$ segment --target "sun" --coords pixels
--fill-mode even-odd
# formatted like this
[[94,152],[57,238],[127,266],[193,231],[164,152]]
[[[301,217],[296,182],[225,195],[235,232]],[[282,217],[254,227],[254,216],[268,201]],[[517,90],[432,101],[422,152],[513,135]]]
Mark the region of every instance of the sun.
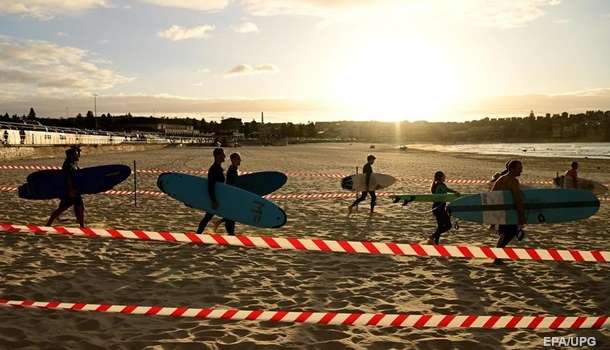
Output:
[[361,119],[387,121],[412,120],[431,120],[443,113],[447,107],[457,99],[458,88],[452,66],[441,51],[421,41],[413,40],[396,39],[370,41],[349,55],[343,70],[336,79],[335,99],[338,105],[350,112],[354,119]]

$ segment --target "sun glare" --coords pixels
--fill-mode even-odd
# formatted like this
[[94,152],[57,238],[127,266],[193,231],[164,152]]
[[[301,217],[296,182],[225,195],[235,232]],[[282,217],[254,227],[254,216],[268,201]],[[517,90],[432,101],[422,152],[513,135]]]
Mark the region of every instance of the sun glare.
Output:
[[344,70],[337,80],[336,98],[341,107],[349,110],[354,119],[370,119],[384,121],[413,120],[431,120],[440,115],[457,97],[457,86],[452,67],[447,63],[451,57],[443,57],[442,52],[420,41],[399,39],[390,41],[376,41],[365,44],[348,57]]

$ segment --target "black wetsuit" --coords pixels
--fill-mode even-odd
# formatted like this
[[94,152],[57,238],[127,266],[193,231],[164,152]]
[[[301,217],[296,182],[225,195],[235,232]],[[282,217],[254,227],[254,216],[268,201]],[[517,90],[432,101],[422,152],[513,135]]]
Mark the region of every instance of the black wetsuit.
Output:
[[[217,182],[224,183],[225,181],[224,171],[220,164],[215,163],[208,169],[208,193],[212,202],[217,201],[216,196],[215,186]],[[199,225],[197,232],[199,234],[203,233],[207,225],[214,215],[210,213],[206,213]]]
[[[226,179],[226,184],[231,185],[236,185],[238,177],[238,170],[236,166],[232,165],[228,167]],[[233,235],[235,230],[235,221],[229,220],[223,218],[223,219],[220,221],[225,223],[225,227],[226,231],[229,235]]]
[[68,189],[73,186],[78,191],[76,187],[75,180],[76,171],[79,169],[76,162],[66,159],[62,166],[62,171],[65,177],[65,182],[66,194],[60,198],[60,208],[68,208],[71,206],[84,206],[81,194],[77,192],[76,196],[70,196]]
[[[374,190],[372,191],[364,191],[362,192],[360,197],[354,201],[351,207],[355,206],[366,199],[368,193],[371,197],[370,211],[373,213],[376,202],[376,195]],[[366,175],[372,176],[373,170],[372,171],[372,166],[368,163],[366,163],[363,167],[363,173],[366,177]]]
[[[434,202],[432,206],[432,212],[436,219],[437,223],[437,228],[432,236],[435,242],[435,244],[439,244],[440,237],[442,233],[449,231],[452,227],[450,217],[446,209],[446,202]],[[443,194],[447,193],[451,191],[445,184],[441,183],[436,186],[436,187],[433,193],[436,194]]]

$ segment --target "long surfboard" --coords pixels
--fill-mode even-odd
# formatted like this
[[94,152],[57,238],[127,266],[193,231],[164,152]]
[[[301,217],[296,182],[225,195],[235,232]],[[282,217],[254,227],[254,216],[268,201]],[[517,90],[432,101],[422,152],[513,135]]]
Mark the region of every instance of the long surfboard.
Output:
[[[608,187],[596,181],[583,178],[577,178],[577,185],[578,189],[586,190],[590,191],[595,194],[602,194],[608,191]],[[563,175],[557,177],[553,179],[555,186],[559,188],[570,189],[574,189],[575,188],[573,179]]]
[[[104,192],[109,190],[129,177],[131,170],[127,165],[104,165],[84,168],[77,170],[75,176],[75,185],[79,193],[84,194],[94,194]],[[62,170],[42,170],[30,174],[27,178],[27,182],[18,188],[18,197],[26,199],[36,199],[38,200],[60,198],[66,196],[66,179]]]
[[278,228],[284,225],[287,219],[285,212],[275,204],[255,194],[237,187],[219,183],[215,184],[216,195],[220,206],[214,210],[208,192],[208,182],[206,178],[180,173],[163,173],[158,178],[157,185],[161,191],[190,207],[205,211],[234,221],[253,226],[265,228]]
[[360,192],[363,191],[374,191],[378,189],[386,188],[390,186],[395,183],[396,179],[390,175],[378,173],[372,173],[370,180],[369,186],[367,189],[366,182],[366,174],[358,174],[352,175],[345,177],[341,180],[341,186],[343,189]]
[[273,171],[263,171],[248,174],[240,175],[237,179],[236,187],[240,188],[258,195],[263,196],[274,192],[282,187],[287,181],[287,177],[284,173]]
[[[573,221],[587,218],[593,215],[599,210],[600,202],[591,191],[579,190],[549,189],[532,189],[523,191],[525,215],[527,224],[559,223]],[[454,216],[467,221],[489,224],[518,224],[518,217],[511,191],[493,191],[479,194],[464,196],[448,204],[448,211]]]

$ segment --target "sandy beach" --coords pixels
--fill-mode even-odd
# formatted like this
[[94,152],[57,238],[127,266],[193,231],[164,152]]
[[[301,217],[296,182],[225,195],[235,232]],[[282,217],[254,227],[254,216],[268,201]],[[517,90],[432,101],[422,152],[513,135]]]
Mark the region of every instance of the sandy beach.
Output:
[[[333,254],[112,240],[0,234],[0,298],[9,299],[57,300],[75,302],[252,309],[480,315],[610,315],[610,276],[608,264],[513,261],[497,267],[489,261],[475,260]],[[596,337],[599,349],[610,349],[609,330],[457,330],[301,325],[265,322],[239,322],[0,308],[0,349],[527,349],[543,347],[543,336],[589,336]],[[242,171],[269,170],[351,174],[362,167],[369,152],[376,155],[375,171],[399,177],[432,178],[434,171],[443,170],[449,179],[486,179],[504,167],[506,156],[426,152],[379,145],[373,151],[365,144],[312,144],[281,147],[247,147],[225,150],[228,154],[236,150],[242,154]],[[348,199],[299,200],[276,200],[288,215],[288,224],[277,230],[263,230],[237,224],[237,231],[244,234],[411,243],[425,241],[436,225],[427,203],[403,207],[381,196],[375,215],[368,216],[368,199],[351,217],[347,217]],[[139,196],[136,208],[131,196],[85,195],[86,222],[91,227],[183,232],[194,230],[203,214],[166,197]],[[610,250],[610,210],[604,201],[598,214],[586,220],[564,224],[528,226],[526,238],[509,246],[593,250]],[[129,153],[81,155],[80,167],[117,163],[129,165],[136,159],[139,169],[207,170],[211,162],[211,148],[180,147]],[[58,202],[19,200],[15,192],[0,192],[0,222],[43,225]],[[461,222],[459,228],[443,235],[440,243],[494,246],[498,236],[483,225]],[[521,181],[548,180],[569,167],[570,159],[521,157],[525,165]],[[340,192],[339,179],[291,177],[279,193]],[[581,176],[610,184],[610,160],[579,159]],[[0,186],[20,186],[31,170],[0,170]],[[430,182],[399,182],[387,190],[395,192],[428,193]],[[62,158],[10,161],[3,164],[61,166]],[[157,191],[155,175],[138,175],[138,189]],[[485,185],[448,185],[464,193],[486,191]],[[77,226],[72,213],[68,212],[57,225]],[[132,177],[115,189],[132,190]]]

